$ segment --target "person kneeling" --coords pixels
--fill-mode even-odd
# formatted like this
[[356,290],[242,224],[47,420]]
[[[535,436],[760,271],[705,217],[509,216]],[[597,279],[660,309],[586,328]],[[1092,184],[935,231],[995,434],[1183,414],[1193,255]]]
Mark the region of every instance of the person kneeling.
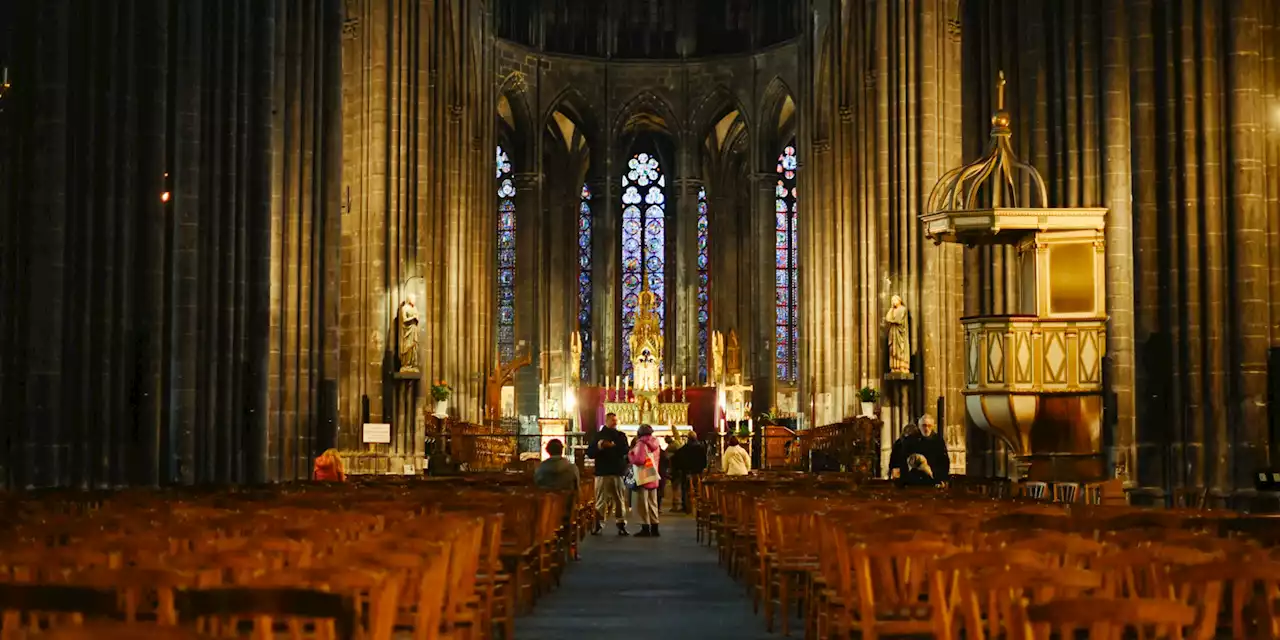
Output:
[[913,454],[907,458],[908,471],[898,479],[898,485],[902,487],[934,487],[938,484],[926,459],[922,454]]

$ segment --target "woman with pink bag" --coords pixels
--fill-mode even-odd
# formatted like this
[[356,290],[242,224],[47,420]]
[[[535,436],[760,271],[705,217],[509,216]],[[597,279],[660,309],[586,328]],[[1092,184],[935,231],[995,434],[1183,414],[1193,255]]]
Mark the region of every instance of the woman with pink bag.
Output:
[[637,429],[637,438],[628,453],[628,459],[634,467],[635,482],[639,493],[636,503],[637,516],[642,524],[642,531],[635,537],[659,537],[659,514],[657,492],[660,483],[659,464],[661,449],[650,425],[644,424]]

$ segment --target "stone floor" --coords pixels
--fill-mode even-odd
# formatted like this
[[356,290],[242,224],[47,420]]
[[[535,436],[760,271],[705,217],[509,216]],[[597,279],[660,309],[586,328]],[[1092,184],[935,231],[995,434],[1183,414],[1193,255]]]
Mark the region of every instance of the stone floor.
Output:
[[[753,615],[749,595],[719,567],[714,549],[696,544],[693,518],[664,512],[660,539],[619,537],[607,527],[602,536],[588,538],[583,547],[580,560],[569,567],[560,588],[539,602],[533,614],[517,620],[516,637],[520,640],[600,639],[695,640],[752,640],[782,637],[765,633],[762,616]],[[631,525],[632,534],[639,526]]]

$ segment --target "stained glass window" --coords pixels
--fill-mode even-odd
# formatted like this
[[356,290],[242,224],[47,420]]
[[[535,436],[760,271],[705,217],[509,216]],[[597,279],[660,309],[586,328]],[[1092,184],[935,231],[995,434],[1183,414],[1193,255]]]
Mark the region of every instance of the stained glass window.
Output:
[[798,164],[794,143],[785,147],[778,159],[776,170],[778,175],[775,190],[775,270],[776,342],[775,358],[777,381],[782,382],[795,382],[798,368],[797,329],[797,218],[797,189],[796,176]]
[[636,320],[639,294],[646,288],[655,294],[660,330],[665,331],[665,177],[662,173],[657,158],[646,153],[639,153],[630,160],[622,180],[623,196],[621,272],[622,286],[622,326],[623,370],[628,376],[631,372],[631,357],[629,339]]
[[592,220],[590,204],[591,193],[589,188],[585,183],[582,189],[578,223],[578,253],[579,261],[578,290],[578,327],[581,334],[582,348],[580,367],[580,376],[582,380],[589,380],[589,360],[591,352],[592,334],[591,330],[592,312],[592,270],[591,266],[592,252],[591,246],[592,238]]
[[498,204],[497,249],[497,294],[498,300],[497,343],[500,362],[504,364],[512,360],[515,354],[515,272],[516,254],[515,243],[516,221],[514,197],[516,193],[512,177],[512,165],[502,147],[498,146],[496,150],[496,173]]
[[697,319],[699,348],[698,361],[699,379],[706,382],[708,373],[709,317],[710,306],[709,299],[708,208],[705,188],[700,188],[698,194],[697,241],[698,245],[697,260]]

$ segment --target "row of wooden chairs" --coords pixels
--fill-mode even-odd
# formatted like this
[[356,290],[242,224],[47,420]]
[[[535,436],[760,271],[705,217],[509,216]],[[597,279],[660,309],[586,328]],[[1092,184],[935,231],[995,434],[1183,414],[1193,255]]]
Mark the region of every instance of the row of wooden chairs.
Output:
[[216,491],[132,491],[19,496],[0,501],[0,514],[9,526],[0,532],[0,602],[5,637],[72,632],[87,619],[102,619],[143,634],[252,634],[258,637],[368,638],[382,640],[397,637],[460,639],[514,637],[514,619],[556,586],[584,531],[577,497],[534,489],[527,474],[479,474],[443,480],[377,481],[335,485],[296,485]]
[[911,492],[827,479],[777,476],[751,479],[708,478],[699,486],[698,523],[700,539],[718,548],[721,564],[748,589],[757,610],[763,610],[766,628],[788,634],[798,618],[809,638],[922,634],[943,638],[1017,638],[1068,637],[1081,628],[1095,637],[1117,638],[1129,628],[1158,637],[1280,637],[1280,559],[1271,536],[1239,535],[1244,520],[1229,512],[1183,511],[1146,512],[1131,508],[975,496],[966,492]]

